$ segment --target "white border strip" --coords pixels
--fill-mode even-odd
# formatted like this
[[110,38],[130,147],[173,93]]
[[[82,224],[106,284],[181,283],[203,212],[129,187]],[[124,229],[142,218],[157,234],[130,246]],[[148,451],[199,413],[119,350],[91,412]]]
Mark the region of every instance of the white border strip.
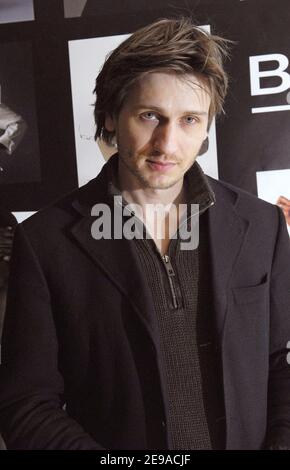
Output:
[[279,106],[274,106],[266,107],[252,108],[251,110],[253,114],[260,113],[272,112],[283,111],[289,111],[290,109],[290,105],[283,105]]

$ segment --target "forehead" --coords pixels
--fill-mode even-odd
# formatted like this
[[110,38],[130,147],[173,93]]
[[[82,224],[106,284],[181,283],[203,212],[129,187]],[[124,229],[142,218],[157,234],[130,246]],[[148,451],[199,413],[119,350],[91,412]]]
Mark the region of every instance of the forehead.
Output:
[[172,72],[151,72],[143,75],[137,80],[130,90],[124,104],[130,107],[155,106],[167,110],[179,110],[192,108],[201,111],[208,111],[211,99],[209,90],[205,82],[196,75],[190,74],[179,75]]

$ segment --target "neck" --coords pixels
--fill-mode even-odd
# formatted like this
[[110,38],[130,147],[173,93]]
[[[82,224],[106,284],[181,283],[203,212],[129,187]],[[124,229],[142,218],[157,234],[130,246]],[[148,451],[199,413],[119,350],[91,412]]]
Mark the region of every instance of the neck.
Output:
[[155,189],[141,186],[137,178],[128,171],[119,160],[118,169],[118,180],[116,185],[120,190],[124,199],[130,204],[135,204],[134,210],[136,214],[146,226],[146,228],[155,242],[157,247],[162,254],[167,252],[170,240],[176,232],[181,217],[186,209],[186,192],[183,178],[170,188],[164,189]]

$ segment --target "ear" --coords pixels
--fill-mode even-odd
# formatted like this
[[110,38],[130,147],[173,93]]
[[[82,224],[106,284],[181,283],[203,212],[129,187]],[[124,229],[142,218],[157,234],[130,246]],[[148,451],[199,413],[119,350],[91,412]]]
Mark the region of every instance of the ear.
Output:
[[107,131],[111,132],[115,131],[115,121],[113,117],[107,113],[105,117],[105,127]]

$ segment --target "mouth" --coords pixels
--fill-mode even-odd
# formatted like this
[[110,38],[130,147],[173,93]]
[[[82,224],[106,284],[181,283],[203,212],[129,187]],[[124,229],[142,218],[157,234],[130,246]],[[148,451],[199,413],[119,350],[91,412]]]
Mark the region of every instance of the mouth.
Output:
[[162,162],[162,161],[146,160],[149,165],[151,169],[158,171],[167,171],[174,167],[177,164],[174,162],[170,162],[166,161]]

